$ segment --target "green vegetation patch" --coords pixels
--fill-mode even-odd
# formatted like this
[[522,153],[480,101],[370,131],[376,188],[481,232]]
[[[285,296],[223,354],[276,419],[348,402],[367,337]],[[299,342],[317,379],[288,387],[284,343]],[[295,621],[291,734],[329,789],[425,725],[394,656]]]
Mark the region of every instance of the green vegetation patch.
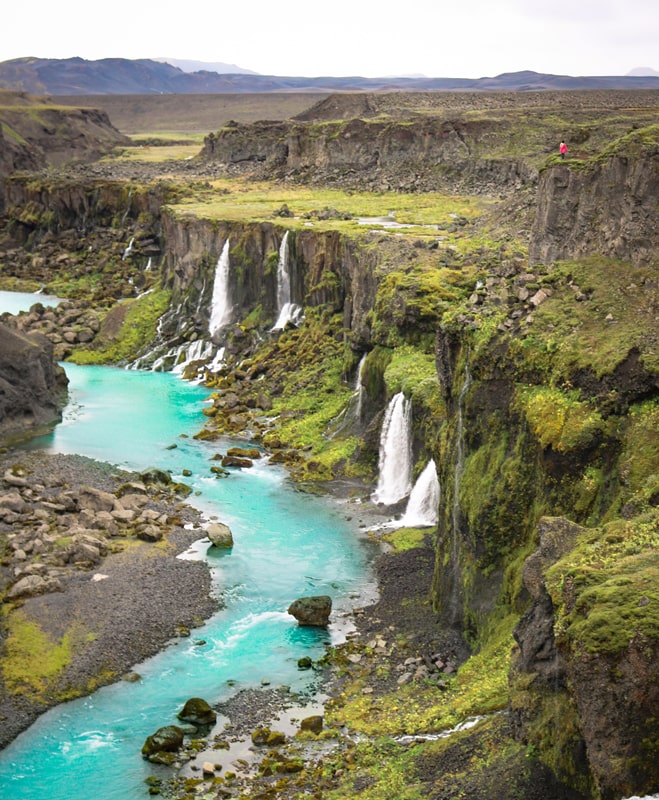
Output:
[[77,624],[71,627],[60,640],[56,640],[32,621],[20,610],[15,610],[6,619],[7,634],[4,656],[0,664],[4,681],[9,691],[14,694],[28,694],[43,702],[52,696],[53,686],[71,660],[73,654],[94,636]]
[[417,548],[422,546],[429,533],[428,528],[401,528],[385,533],[383,539],[393,547],[394,551],[399,552]]
[[524,335],[513,341],[528,366],[543,373],[549,379],[555,382],[570,377],[574,369],[592,370],[598,378],[611,373],[625,360],[632,349],[638,350],[641,362],[650,371],[659,372],[659,357],[652,339],[656,326],[655,314],[654,267],[634,267],[628,263],[601,257],[594,257],[578,261],[561,262],[547,278],[553,293],[535,312],[533,324]]
[[616,520],[600,528],[587,529],[581,536],[575,548],[547,571],[546,581],[555,609],[555,631],[558,644],[578,652],[615,654],[626,648],[634,637],[652,641],[659,640],[659,509],[655,509],[630,520]]
[[328,314],[312,309],[305,309],[305,323],[300,329],[283,332],[276,341],[262,348],[251,366],[257,366],[261,362],[266,365],[269,382],[280,389],[273,401],[272,413],[279,415],[277,426],[277,437],[288,446],[307,451],[310,455],[304,466],[305,474],[296,477],[323,479],[332,478],[335,464],[347,465],[358,444],[356,437],[334,438],[331,434],[337,427],[354,391],[344,380],[344,349],[342,337],[337,335],[342,328],[342,316]]
[[592,404],[581,400],[579,390],[565,390],[550,386],[533,386],[518,388],[516,402],[523,412],[535,437],[543,448],[551,447],[556,452],[565,453],[588,446],[602,433],[605,424],[600,414]]
[[133,300],[127,300],[114,307],[106,316],[99,335],[90,349],[77,349],[68,360],[80,364],[121,364],[134,359],[154,341],[158,320],[169,307],[170,293],[166,289],[146,293],[142,296]]
[[445,405],[441,395],[434,354],[425,352],[410,345],[403,345],[392,350],[392,357],[384,372],[384,379],[390,396],[401,391],[414,403],[425,407],[435,414],[445,414]]
[[619,462],[619,472],[621,480],[634,503],[642,509],[646,509],[651,505],[656,505],[659,497],[659,399],[655,398],[631,407],[625,419],[624,449]]
[[[283,206],[289,211],[285,221],[287,228],[298,229],[312,226],[323,230],[337,229],[368,234],[369,230],[377,229],[383,233],[437,236],[438,232],[445,231],[453,225],[455,215],[468,219],[476,219],[482,212],[486,203],[476,198],[452,196],[435,193],[421,194],[402,194],[367,192],[345,192],[336,189],[299,187],[225,179],[214,181],[211,189],[202,197],[190,198],[170,207],[173,214],[227,222],[266,221],[278,218]],[[401,228],[389,228],[387,222],[392,219],[409,227]],[[368,224],[359,224],[359,219],[369,220]]]
[[473,716],[491,713],[506,708],[508,693],[508,676],[512,646],[512,631],[517,619],[516,615],[507,615],[491,626],[479,651],[460,667],[456,676],[446,678],[447,688],[442,691],[434,685],[413,683],[402,686],[391,693],[376,697],[362,693],[363,676],[356,677],[346,688],[338,703],[327,710],[328,720],[332,723],[347,725],[352,730],[374,736],[408,734],[446,730]]

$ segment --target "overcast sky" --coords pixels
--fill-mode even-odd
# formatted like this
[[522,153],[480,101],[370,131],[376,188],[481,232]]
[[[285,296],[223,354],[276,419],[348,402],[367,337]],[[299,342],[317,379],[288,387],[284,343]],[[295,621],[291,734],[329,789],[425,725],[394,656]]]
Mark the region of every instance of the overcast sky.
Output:
[[423,74],[429,77],[480,77],[527,69],[539,72],[570,75],[624,75],[637,66],[659,70],[659,2],[655,0],[574,0],[562,3],[557,0],[460,0],[409,0],[392,4],[384,0],[332,0],[326,2],[259,0],[199,0],[190,3],[168,0],[148,4],[139,0],[118,0],[97,6],[86,0],[34,0],[28,5],[11,0],[3,7],[0,61],[27,56],[46,58],[80,57],[91,60],[112,57],[133,59],[162,57],[228,63],[263,74],[283,76],[381,76]]

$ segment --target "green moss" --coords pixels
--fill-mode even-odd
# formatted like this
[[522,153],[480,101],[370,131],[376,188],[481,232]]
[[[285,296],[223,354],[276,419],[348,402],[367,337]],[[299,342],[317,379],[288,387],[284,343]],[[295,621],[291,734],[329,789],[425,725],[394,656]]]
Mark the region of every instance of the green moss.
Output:
[[3,679],[8,690],[13,694],[25,694],[44,702],[48,699],[60,699],[55,689],[57,680],[70,661],[73,653],[94,637],[75,623],[60,640],[55,639],[31,620],[20,610],[15,610],[9,614],[6,620],[7,635],[4,656],[0,663]]
[[583,743],[577,710],[567,690],[555,687],[550,690],[536,683],[534,675],[517,674],[511,685],[510,709],[512,714],[526,719],[525,738],[528,750],[554,773],[561,780],[587,797],[593,796],[590,776],[585,771],[587,767],[580,755]]
[[659,400],[652,399],[632,407],[621,425],[624,429],[623,439],[624,448],[621,454],[618,467],[621,479],[627,491],[627,495],[642,507],[656,501],[659,488]]
[[641,363],[650,371],[659,372],[659,357],[653,344],[651,332],[655,326],[653,301],[647,286],[652,280],[653,267],[634,267],[628,263],[601,257],[559,263],[552,274],[554,292],[533,314],[533,323],[526,331],[511,342],[511,356],[518,352],[525,368],[543,375],[547,381],[557,385],[570,380],[575,369],[591,371],[599,378],[613,372],[633,350],[638,351]]
[[546,581],[555,609],[555,630],[558,644],[578,652],[615,654],[628,647],[631,640],[638,636],[651,641],[659,639],[659,541],[656,534],[659,529],[659,510],[655,509],[630,520],[617,520],[600,528],[588,529],[582,534],[575,548],[547,571]]
[[77,349],[68,360],[79,364],[120,364],[134,359],[150,345],[154,339],[159,319],[169,306],[170,293],[164,289],[159,291],[146,294],[134,300],[125,301],[123,305],[125,313],[118,331],[104,334],[103,329],[90,349]]
[[420,547],[429,534],[428,528],[399,528],[385,534],[383,538],[387,542],[398,552]]
[[389,396],[401,391],[416,405],[423,406],[436,415],[445,414],[445,405],[441,394],[435,361],[434,352],[424,352],[411,346],[403,345],[394,350],[384,373],[384,379]]
[[532,432],[543,448],[551,447],[555,452],[564,453],[587,447],[602,434],[605,424],[600,414],[592,404],[582,401],[579,392],[575,390],[566,391],[552,386],[520,387],[517,393],[517,404],[524,414]]

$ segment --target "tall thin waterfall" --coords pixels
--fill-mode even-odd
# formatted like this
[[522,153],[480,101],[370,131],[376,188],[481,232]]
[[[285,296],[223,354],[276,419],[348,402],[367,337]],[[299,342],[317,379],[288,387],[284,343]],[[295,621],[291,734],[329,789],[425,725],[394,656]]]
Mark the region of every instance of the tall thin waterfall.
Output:
[[465,368],[465,376],[458,400],[457,430],[456,453],[454,472],[454,479],[452,513],[452,526],[453,548],[457,557],[457,540],[458,536],[460,508],[459,503],[459,491],[462,474],[464,470],[464,430],[463,417],[465,397],[471,385],[471,377],[468,365]]
[[412,455],[412,412],[411,403],[401,391],[392,398],[386,411],[381,432],[379,458],[379,474],[377,487],[372,496],[373,502],[391,505],[403,499],[411,491]]
[[277,271],[277,288],[278,318],[272,330],[279,330],[285,328],[289,321],[296,324],[301,320],[302,308],[298,305],[292,302],[291,281],[288,265],[289,257],[289,249],[288,245],[289,231],[285,231],[279,250],[279,257]]
[[464,409],[466,395],[471,385],[471,377],[468,365],[466,365],[464,381],[458,398],[456,444],[456,450],[453,485],[453,498],[451,514],[451,544],[450,565],[448,571],[450,589],[447,597],[448,601],[448,619],[453,624],[459,623],[462,615],[462,588],[459,562],[460,522],[460,511],[459,492],[464,466]]
[[366,353],[361,358],[358,366],[354,389],[352,397],[355,399],[355,408],[354,412],[356,421],[358,424],[361,420],[363,400],[364,388],[362,380],[364,368],[366,360]]
[[217,263],[213,288],[210,318],[209,325],[209,332],[212,336],[221,328],[229,323],[231,319],[232,305],[230,300],[229,287],[229,239],[227,238]]
[[432,527],[438,523],[438,509],[440,497],[440,486],[437,474],[435,461],[431,458],[415,483],[409,498],[405,513],[402,518],[397,524],[401,527]]

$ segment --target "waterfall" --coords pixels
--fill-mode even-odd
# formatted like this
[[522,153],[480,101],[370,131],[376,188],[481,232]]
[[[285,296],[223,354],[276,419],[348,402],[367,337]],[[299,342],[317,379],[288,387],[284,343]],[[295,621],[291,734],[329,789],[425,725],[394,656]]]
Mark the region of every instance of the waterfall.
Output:
[[131,238],[128,245],[125,249],[122,256],[122,261],[125,261],[131,254],[133,250],[134,238],[135,237]]
[[209,332],[212,336],[221,328],[229,323],[231,319],[232,306],[230,301],[229,288],[229,239],[227,238],[217,263],[213,288],[209,326]]
[[177,353],[177,360],[171,371],[176,374],[183,374],[187,366],[192,363],[198,361],[206,361],[215,355],[215,347],[212,342],[199,339],[194,342],[179,347]]
[[410,495],[405,513],[397,525],[401,527],[431,527],[436,525],[438,521],[438,510],[440,495],[440,486],[437,474],[435,461],[431,459],[421,473],[414,486]]
[[297,324],[301,321],[302,315],[302,308],[298,305],[292,302],[291,284],[290,275],[288,269],[288,256],[289,252],[288,243],[289,231],[285,231],[279,250],[279,255],[277,271],[277,292],[278,318],[272,330],[281,330],[290,322]]
[[355,398],[355,408],[354,412],[355,416],[355,420],[358,424],[361,420],[364,390],[362,379],[366,358],[366,354],[364,354],[360,360],[358,367],[352,398]]
[[453,483],[453,498],[451,514],[451,544],[450,565],[448,571],[449,588],[448,597],[448,618],[451,624],[457,624],[462,618],[462,591],[461,574],[459,566],[460,512],[459,493],[462,475],[464,471],[464,408],[466,395],[471,385],[471,378],[468,365],[466,365],[464,381],[458,399],[457,412],[456,450]]
[[124,225],[129,214],[131,209],[132,201],[133,189],[131,188],[128,193],[127,202],[127,206],[121,220],[120,226]]
[[350,397],[346,406],[329,424],[326,431],[326,435],[331,439],[344,433],[350,434],[354,432],[354,428],[360,424],[361,420],[363,398],[364,390],[362,382],[363,371],[366,358],[365,353],[360,360],[357,371],[353,392]]
[[411,489],[412,451],[411,429],[412,419],[411,403],[401,391],[391,399],[386,411],[381,432],[379,462],[379,474],[377,487],[372,496],[374,502],[389,505],[396,503],[408,495]]
[[457,546],[460,510],[459,503],[459,491],[462,474],[464,470],[464,442],[463,417],[465,396],[471,385],[471,378],[468,364],[465,368],[465,376],[458,400],[456,455],[454,471],[454,485],[452,511],[452,525],[453,545],[454,553],[457,559]]

